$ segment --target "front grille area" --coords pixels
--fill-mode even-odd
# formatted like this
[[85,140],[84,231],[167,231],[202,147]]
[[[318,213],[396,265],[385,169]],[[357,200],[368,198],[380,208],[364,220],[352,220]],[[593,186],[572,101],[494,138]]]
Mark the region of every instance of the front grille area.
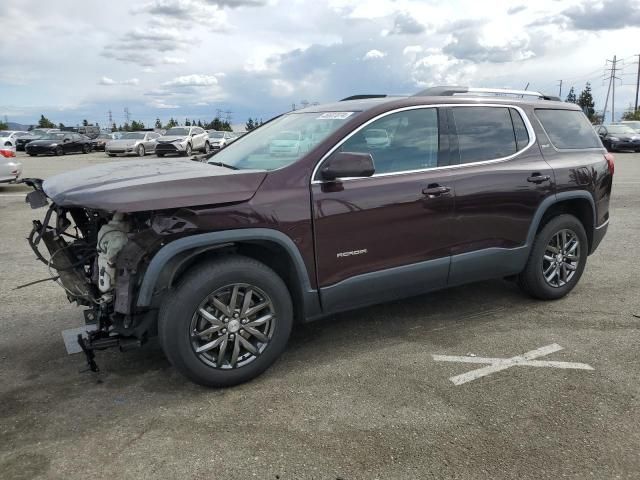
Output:
[[156,151],[159,152],[174,152],[178,151],[176,147],[173,143],[158,143],[156,146]]

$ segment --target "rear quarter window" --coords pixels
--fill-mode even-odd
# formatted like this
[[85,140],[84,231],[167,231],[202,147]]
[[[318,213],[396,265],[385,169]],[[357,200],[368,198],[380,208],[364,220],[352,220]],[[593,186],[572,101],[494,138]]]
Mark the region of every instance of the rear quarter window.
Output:
[[571,149],[602,148],[602,145],[593,127],[583,113],[579,111],[554,109],[536,109],[535,112],[550,140],[556,149]]

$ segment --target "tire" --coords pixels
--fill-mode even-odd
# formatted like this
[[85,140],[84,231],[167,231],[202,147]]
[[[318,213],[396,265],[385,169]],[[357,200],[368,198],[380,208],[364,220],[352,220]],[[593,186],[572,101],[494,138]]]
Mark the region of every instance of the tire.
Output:
[[207,142],[205,142],[204,149],[201,151],[205,154],[211,153],[210,152],[210,144],[207,140]]
[[64,155],[64,151],[62,147],[58,146],[55,150],[55,154],[56,156],[60,156]]
[[[519,286],[527,293],[536,298],[544,300],[553,300],[561,298],[568,294],[577,284],[585,268],[589,249],[587,236],[583,225],[574,215],[564,214],[551,219],[536,236],[525,268],[518,278]],[[560,258],[555,255],[563,255],[563,251],[570,253],[562,261],[559,266],[554,267]],[[555,248],[555,245],[562,245],[563,231],[566,235],[564,242],[571,246],[567,248]],[[579,242],[576,248],[570,239],[572,236]],[[549,272],[546,279],[544,271]],[[551,281],[547,279],[552,275]]]
[[83,144],[82,152],[85,154],[87,154],[91,152],[91,146],[87,144],[85,144],[84,146]]
[[145,155],[145,149],[143,145],[139,145],[137,149],[136,150],[137,155],[140,157],[144,157]]
[[[227,387],[251,380],[267,369],[285,349],[293,323],[293,309],[289,291],[280,277],[267,266],[251,258],[234,255],[216,259],[189,270],[169,293],[161,305],[158,323],[159,339],[165,355],[180,373],[196,383],[210,387]],[[214,305],[210,299],[215,296],[224,305],[230,304],[235,285],[237,289],[234,316]],[[249,300],[248,318],[243,319],[244,299],[250,290]],[[204,332],[207,328],[217,330],[203,337],[193,336],[194,331]],[[266,342],[247,332],[250,326],[253,331],[258,330]],[[196,350],[216,342],[217,346],[198,353]],[[272,318],[252,327],[251,322],[266,318],[271,314]],[[268,305],[254,313],[250,312],[255,305]],[[200,314],[206,307],[210,320]],[[233,368],[236,345],[240,345],[236,360]],[[219,356],[224,343],[223,359],[219,363]],[[243,346],[249,342],[254,351],[250,351]]]
[[106,154],[110,157],[114,157],[117,155],[112,153],[108,153]]
[[156,151],[156,156],[160,158],[164,157],[165,154],[163,153],[157,153]]
[[192,154],[192,147],[190,143],[188,143],[185,149],[184,156],[190,157]]
[[29,156],[34,157],[38,155],[34,153],[28,153]]

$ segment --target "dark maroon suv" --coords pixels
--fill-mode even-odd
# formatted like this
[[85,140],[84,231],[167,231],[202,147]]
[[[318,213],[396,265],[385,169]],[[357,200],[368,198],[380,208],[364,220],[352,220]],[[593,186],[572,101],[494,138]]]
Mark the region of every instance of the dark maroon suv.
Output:
[[69,342],[84,352],[95,370],[94,351],[110,347],[131,348],[156,335],[171,363],[193,381],[210,386],[226,386],[249,380],[264,371],[284,351],[293,323],[315,320],[334,313],[453,286],[498,277],[514,277],[526,292],[540,299],[557,299],[572,291],[607,229],[614,164],[585,116],[576,105],[532,92],[494,91],[441,86],[409,97],[362,96],[281,115],[202,161],[156,159],[110,163],[58,175],[45,181],[27,180],[35,189],[27,198],[33,208],[50,205],[43,221],[34,221],[29,243],[65,290],[69,300],[85,306],[86,327]]

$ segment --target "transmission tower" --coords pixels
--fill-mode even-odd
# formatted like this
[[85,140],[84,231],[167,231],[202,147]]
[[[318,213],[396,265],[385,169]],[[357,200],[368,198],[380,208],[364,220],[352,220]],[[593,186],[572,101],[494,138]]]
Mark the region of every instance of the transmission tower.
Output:
[[232,118],[232,114],[233,112],[229,110],[228,110],[226,111],[225,112],[225,120],[230,126]]
[[[604,80],[609,80],[609,84],[606,97],[603,114],[603,121],[606,114],[606,110],[608,105],[609,97],[611,93],[611,121],[615,123],[615,90],[616,80],[620,80],[622,79],[616,75],[619,69],[617,57],[618,56],[614,55],[612,60],[606,60],[606,67],[605,76],[608,75]],[[612,65],[609,67],[608,65]]]
[[130,123],[130,112],[128,107],[125,107],[124,109],[124,113],[127,125],[128,124]]

